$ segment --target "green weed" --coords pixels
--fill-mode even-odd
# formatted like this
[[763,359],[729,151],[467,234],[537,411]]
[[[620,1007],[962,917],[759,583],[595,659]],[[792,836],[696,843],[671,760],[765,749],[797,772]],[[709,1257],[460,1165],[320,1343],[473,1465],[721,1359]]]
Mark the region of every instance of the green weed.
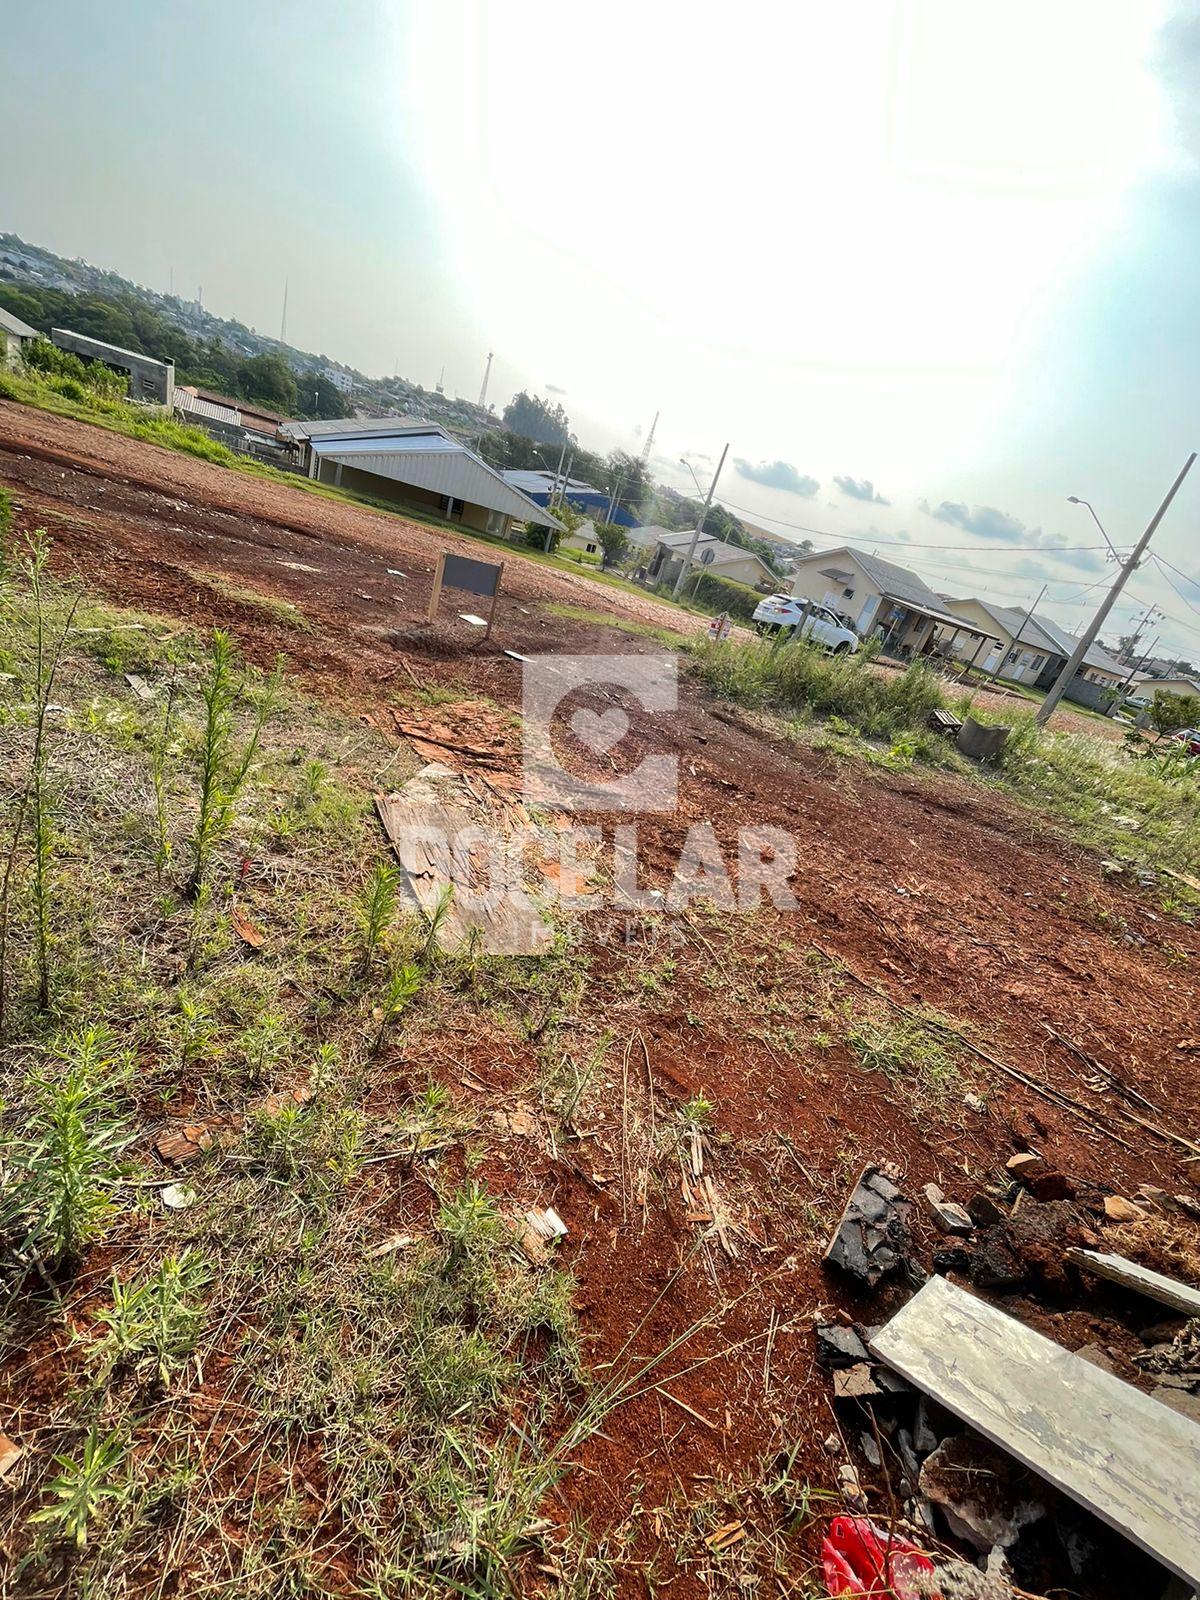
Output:
[[86,1246],[102,1234],[115,1209],[111,1189],[121,1175],[120,1156],[133,1136],[117,1108],[117,1090],[126,1070],[104,1030],[93,1025],[66,1037],[55,1051],[56,1068],[32,1074],[26,1086],[30,1112],[21,1133],[5,1133],[1,1150],[15,1177],[0,1204],[0,1225],[22,1254],[30,1249],[40,1258],[74,1264]]
[[395,918],[397,908],[400,878],[398,867],[391,862],[379,861],[372,866],[366,882],[356,898],[354,905],[354,917],[360,936],[358,959],[360,970],[365,974],[370,970]]
[[211,1281],[211,1268],[195,1251],[185,1251],[182,1255],[166,1257],[151,1276],[122,1282],[114,1272],[111,1284],[112,1305],[96,1315],[107,1330],[95,1353],[107,1373],[119,1366],[127,1366],[135,1372],[148,1366],[159,1384],[166,1388],[172,1375],[182,1367],[193,1350],[207,1311],[200,1297]]
[[54,1459],[60,1471],[46,1486],[46,1491],[57,1502],[34,1513],[29,1521],[48,1526],[53,1538],[71,1541],[80,1552],[86,1545],[90,1528],[96,1519],[105,1500],[123,1497],[124,1490],[111,1479],[125,1457],[125,1445],[116,1433],[102,1437],[94,1425],[85,1439],[82,1452],[78,1459],[58,1454]]

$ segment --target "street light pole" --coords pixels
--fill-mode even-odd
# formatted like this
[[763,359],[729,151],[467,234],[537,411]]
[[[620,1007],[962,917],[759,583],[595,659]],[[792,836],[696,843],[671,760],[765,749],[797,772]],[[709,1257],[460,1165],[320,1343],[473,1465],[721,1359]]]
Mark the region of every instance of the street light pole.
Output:
[[682,565],[674,585],[672,593],[676,597],[681,590],[685,577],[690,570],[699,538],[714,496],[715,490],[729,447],[728,441],[723,449],[715,471],[699,518],[690,542],[686,558]]
[[1119,561],[1120,557],[1090,502],[1078,496],[1072,495],[1067,497],[1068,503],[1086,506],[1102,536],[1113,558]]
[[1035,725],[1044,726],[1075,675],[1087,651],[1094,642],[1116,600],[1141,559],[1160,523],[1196,459],[1196,452],[1192,451],[1130,556],[1121,568],[1113,584],[1055,683],[1045,698],[1036,715]]

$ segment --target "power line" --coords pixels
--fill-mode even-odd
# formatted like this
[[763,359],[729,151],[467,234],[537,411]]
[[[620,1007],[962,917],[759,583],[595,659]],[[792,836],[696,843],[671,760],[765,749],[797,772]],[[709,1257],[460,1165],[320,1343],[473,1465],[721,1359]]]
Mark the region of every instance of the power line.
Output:
[[[1193,605],[1183,593],[1173,582],[1164,570],[1162,576],[1169,586],[1177,596],[1195,615],[1200,616],[1200,609]],[[1191,584],[1194,580],[1160,556],[1152,552],[1153,558],[1161,568],[1168,569]]]
[[[871,535],[842,535],[818,528],[792,522],[752,510],[722,497],[720,503],[728,508],[781,526],[835,540],[840,543],[852,542],[883,543],[902,549],[942,549],[954,551],[974,551],[980,549],[979,545],[950,545],[939,543],[921,543]],[[998,548],[997,553],[1036,551],[1045,554],[1080,551],[1105,551],[1106,545],[1070,545],[1054,547],[1032,544],[1009,544]],[[686,495],[686,490],[675,490]]]

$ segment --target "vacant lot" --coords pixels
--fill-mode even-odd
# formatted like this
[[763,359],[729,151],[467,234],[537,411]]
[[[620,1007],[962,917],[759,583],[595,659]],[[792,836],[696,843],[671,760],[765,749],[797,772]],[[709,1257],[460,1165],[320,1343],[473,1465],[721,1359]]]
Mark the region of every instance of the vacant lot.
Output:
[[[69,710],[53,746],[64,786],[62,871],[78,898],[71,970],[61,977],[59,1032],[104,1020],[136,1049],[136,1075],[123,1091],[139,1176],[97,1244],[26,1288],[11,1312],[2,1428],[25,1447],[3,1535],[30,1592],[136,1595],[573,1592],[814,1593],[815,1517],[833,1485],[827,1379],[813,1367],[812,1314],[833,1305],[880,1322],[904,1292],[858,1300],[822,1270],[820,1252],[863,1163],[894,1160],[912,1189],[933,1180],[961,1199],[1031,1138],[1057,1168],[1108,1189],[1189,1185],[1178,1147],[1124,1120],[1071,1045],[1108,1066],[1179,1131],[1197,1122],[1195,981],[1200,935],[1027,807],[954,777],[868,765],[795,743],[683,680],[678,713],[652,719],[633,704],[620,762],[665,749],[679,761],[678,809],[636,817],[646,887],[666,886],[691,824],[709,821],[728,861],[746,824],[784,829],[796,842],[795,911],[578,912],[546,960],[443,957],[405,923],[393,943],[418,976],[392,1023],[352,908],[384,851],[369,800],[422,765],[397,723],[420,724],[470,781],[483,745],[492,779],[519,773],[520,655],[664,651],[656,632],[699,626],[670,607],[509,557],[492,640],[476,644],[447,602],[437,628],[423,626],[436,553],[473,543],[252,479],[63,420],[0,404],[0,472],[22,534],[47,529],[56,577],[82,581],[104,648],[71,644],[56,695]],[[213,877],[205,927],[153,867],[153,731],[174,677],[184,726],[196,724],[212,627],[228,630],[243,661],[264,672],[283,654],[289,686],[264,735],[263,764]],[[208,1311],[191,1360],[140,1397],[87,1364],[111,1285],[183,1249],[206,1262]],[[87,1416],[120,1438],[119,1482],[80,1557],[26,1519],[45,1503],[53,1456],[81,1457]],[[964,1047],[914,1048],[911,1017],[930,1013],[1088,1109],[1088,1118],[1035,1094]],[[553,1206],[569,1229],[547,1262],[513,1264],[508,1222],[533,1206]],[[57,1034],[27,1008],[5,1069],[9,1101]],[[194,805],[195,731],[182,734],[168,806],[182,840]],[[1023,1311],[1072,1346],[1086,1341],[1078,1304]],[[146,1203],[137,1186],[176,1178],[197,1193],[179,1213]],[[157,1141],[189,1127],[204,1150],[178,1168]],[[179,988],[208,1021],[193,1046],[180,1019]],[[6,748],[6,795],[15,791],[20,739]],[[939,1240],[919,1223],[924,1259]]]

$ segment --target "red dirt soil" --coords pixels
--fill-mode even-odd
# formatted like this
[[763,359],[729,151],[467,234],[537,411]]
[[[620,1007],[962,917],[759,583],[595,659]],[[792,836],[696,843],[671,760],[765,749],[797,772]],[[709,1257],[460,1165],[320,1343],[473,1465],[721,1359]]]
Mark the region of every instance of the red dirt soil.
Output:
[[[1179,1148],[1119,1117],[1051,1027],[1115,1070],[1158,1108],[1157,1120],[1190,1136],[1197,1126],[1195,975],[1200,933],[1155,911],[1135,891],[1103,879],[1096,859],[1028,809],[954,780],[847,766],[759,731],[684,680],[677,714],[653,718],[634,705],[621,765],[654,748],[677,755],[681,782],[676,811],[636,817],[646,880],[665,884],[691,823],[710,820],[728,860],[736,860],[737,829],[749,824],[784,828],[797,842],[796,912],[759,911],[751,920],[681,918],[672,950],[639,924],[630,946],[624,920],[598,911],[581,919],[592,972],[585,1013],[632,1043],[628,1069],[643,1111],[653,1082],[658,1116],[697,1094],[715,1105],[708,1163],[737,1220],[735,1261],[709,1242],[656,1304],[696,1237],[677,1189],[632,1212],[613,1191],[620,1159],[623,1084],[611,1083],[610,1110],[566,1164],[534,1140],[500,1139],[483,1171],[499,1190],[557,1206],[572,1230],[562,1253],[579,1280],[579,1306],[592,1362],[612,1361],[643,1316],[637,1350],[652,1353],[723,1297],[733,1308],[655,1375],[663,1385],[622,1408],[583,1450],[557,1515],[578,1508],[594,1526],[621,1522],[636,1498],[649,1510],[711,1490],[706,1474],[754,1477],[764,1456],[800,1441],[795,1477],[828,1483],[833,1471],[818,1445],[832,1423],[806,1331],[809,1314],[835,1303],[876,1323],[897,1303],[895,1290],[859,1302],[819,1267],[820,1240],[865,1159],[898,1161],[911,1191],[931,1179],[962,1201],[1034,1130],[1038,1147],[1059,1170],[1128,1194],[1141,1181],[1182,1192],[1191,1182]],[[54,560],[118,603],[229,629],[248,658],[263,666],[284,650],[294,673],[333,704],[371,713],[410,677],[521,710],[521,664],[502,652],[657,653],[654,642],[548,614],[552,602],[681,630],[692,621],[659,603],[508,555],[494,633],[488,645],[464,641],[453,626],[422,627],[434,558],[444,547],[487,556],[477,542],[254,478],[11,404],[0,404],[0,480],[14,495],[21,530],[45,526],[54,537]],[[963,1023],[1000,1059],[1048,1081],[1110,1122],[1117,1139],[976,1061],[948,1105],[918,1109],[908,1094],[854,1064],[830,1015],[869,998],[852,981],[838,987],[804,952],[818,945],[901,1003],[922,1002]],[[497,1063],[482,1041],[447,1038],[441,1067],[458,1082],[464,1067],[497,1095],[519,1079],[518,1062]],[[228,585],[294,604],[307,628],[230,594]],[[698,1568],[680,1569],[672,1594],[707,1593]],[[786,1323],[772,1350],[767,1383],[763,1337],[773,1311]],[[966,1086],[986,1095],[983,1113],[963,1110]],[[1055,1312],[1023,1311],[1053,1333]],[[640,975],[674,962],[656,988]],[[672,1378],[700,1357],[724,1352],[697,1370]],[[648,1559],[654,1540],[643,1531],[634,1547]],[[645,1592],[632,1567],[621,1586]],[[922,1221],[922,1251],[936,1241]]]

